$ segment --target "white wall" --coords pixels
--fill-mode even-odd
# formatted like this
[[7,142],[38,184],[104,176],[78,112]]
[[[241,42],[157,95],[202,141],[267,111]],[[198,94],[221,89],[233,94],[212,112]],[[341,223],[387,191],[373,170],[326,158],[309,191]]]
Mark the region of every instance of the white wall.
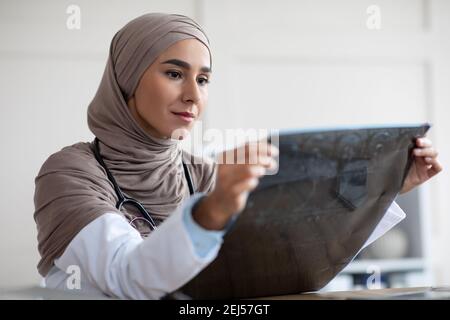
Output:
[[[25,1],[1,0],[0,5],[0,67],[1,145],[2,149],[0,190],[2,203],[0,230],[0,252],[3,260],[0,269],[0,287],[36,283],[39,279],[35,266],[38,260],[35,225],[32,218],[33,206],[34,179],[41,165],[48,155],[69,144],[93,139],[86,125],[86,108],[97,88],[106,60],[109,43],[114,33],[130,19],[146,12],[162,11],[183,13],[197,19],[205,28],[212,42],[214,75],[210,93],[210,105],[205,118],[205,126],[218,128],[255,127],[304,127],[354,124],[395,123],[431,121],[434,126],[430,134],[441,153],[440,158],[447,168],[450,163],[450,145],[444,139],[449,136],[450,76],[450,2],[443,0],[382,0],[258,1],[254,0],[128,1]],[[428,184],[425,211],[430,221],[429,249],[436,283],[450,283],[450,258],[446,253],[446,244],[450,242],[450,235],[446,231],[450,225],[445,191],[450,189],[448,169]],[[77,4],[81,10],[81,30],[68,30],[66,26],[68,4]],[[381,30],[370,30],[366,27],[367,7],[376,3],[381,10]]]
[[[450,257],[448,251],[450,221],[446,193],[450,188],[448,168],[450,161],[450,148],[445,138],[449,136],[450,101],[450,2],[443,0],[381,0],[373,1],[357,0],[335,1],[324,0],[308,1],[231,1],[205,2],[204,23],[212,37],[215,56],[215,79],[211,91],[211,99],[206,125],[213,127],[317,127],[351,124],[371,124],[417,122],[428,121],[434,125],[429,134],[440,151],[440,158],[446,170],[422,188],[422,192],[426,255],[429,259],[434,284],[450,284]],[[370,30],[367,26],[367,8],[374,3],[381,11],[381,30]]]
[[[65,146],[80,141],[89,141],[93,138],[87,126],[86,115],[87,106],[95,93],[103,72],[111,39],[115,32],[127,22],[145,12],[177,12],[195,17],[196,2],[192,1],[150,1],[146,0],[132,1],[48,1],[5,1],[0,1],[0,36],[1,40],[0,55],[0,99],[1,113],[0,122],[2,155],[0,188],[1,195],[0,251],[1,255],[0,278],[0,287],[38,283],[40,278],[36,270],[38,259],[35,224],[33,218],[34,179],[41,165],[49,155]],[[70,30],[65,26],[69,15],[65,12],[69,4],[77,4],[81,10],[81,30]]]

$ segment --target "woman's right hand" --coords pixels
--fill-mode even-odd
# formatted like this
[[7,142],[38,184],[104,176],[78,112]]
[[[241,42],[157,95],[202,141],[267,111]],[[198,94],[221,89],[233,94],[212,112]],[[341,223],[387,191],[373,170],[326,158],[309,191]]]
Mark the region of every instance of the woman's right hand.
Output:
[[249,192],[256,188],[259,182],[259,178],[265,174],[267,169],[271,170],[276,168],[277,164],[274,158],[278,155],[278,148],[266,142],[259,141],[259,142],[248,143],[241,147],[227,151],[219,155],[216,182],[213,191],[203,198],[193,213],[194,220],[202,227],[209,230],[222,230],[226,225],[232,216],[241,212],[245,207]]

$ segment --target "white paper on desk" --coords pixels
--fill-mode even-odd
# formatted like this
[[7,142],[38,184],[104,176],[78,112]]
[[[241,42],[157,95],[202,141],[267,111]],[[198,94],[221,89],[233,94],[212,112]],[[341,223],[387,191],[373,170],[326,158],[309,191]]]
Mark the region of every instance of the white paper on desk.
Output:
[[363,246],[361,250],[369,245],[379,238],[392,228],[407,216],[405,213],[398,205],[395,201],[394,201],[389,208],[368,239]]

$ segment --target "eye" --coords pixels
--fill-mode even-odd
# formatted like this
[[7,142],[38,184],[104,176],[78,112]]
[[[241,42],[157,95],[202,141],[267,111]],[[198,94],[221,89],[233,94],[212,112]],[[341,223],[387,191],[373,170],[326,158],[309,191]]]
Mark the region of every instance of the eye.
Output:
[[199,77],[201,78],[197,78],[199,79],[197,80],[200,85],[202,86],[206,85],[210,82],[208,78],[204,77]]
[[170,70],[172,71],[167,71],[166,74],[169,78],[174,79],[179,79],[183,76],[182,75],[181,73],[177,71],[174,71]]

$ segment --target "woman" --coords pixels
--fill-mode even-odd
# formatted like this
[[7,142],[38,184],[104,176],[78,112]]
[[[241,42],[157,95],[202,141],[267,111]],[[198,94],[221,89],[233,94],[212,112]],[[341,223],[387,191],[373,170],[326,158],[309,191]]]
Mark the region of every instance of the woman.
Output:
[[[38,268],[48,287],[67,289],[81,289],[84,293],[102,294],[122,298],[160,298],[182,286],[215,259],[222,242],[222,237],[235,216],[245,207],[248,192],[254,189],[265,170],[277,167],[274,158],[278,151],[274,146],[261,144],[267,152],[250,152],[249,145],[243,147],[249,163],[220,165],[198,159],[182,151],[172,137],[183,138],[203,112],[207,102],[212,60],[207,37],[197,24],[186,16],[162,14],[146,14],[130,22],[115,35],[111,43],[108,62],[99,88],[88,110],[88,124],[97,139],[92,143],[79,143],[65,148],[49,157],[42,167],[36,179],[35,204],[35,218],[38,229],[38,246],[41,257]],[[406,180],[403,192],[422,183],[441,170],[436,153],[427,139],[418,139],[414,168]],[[142,206],[131,200],[125,196],[136,199]],[[241,154],[237,149],[230,152]]]

